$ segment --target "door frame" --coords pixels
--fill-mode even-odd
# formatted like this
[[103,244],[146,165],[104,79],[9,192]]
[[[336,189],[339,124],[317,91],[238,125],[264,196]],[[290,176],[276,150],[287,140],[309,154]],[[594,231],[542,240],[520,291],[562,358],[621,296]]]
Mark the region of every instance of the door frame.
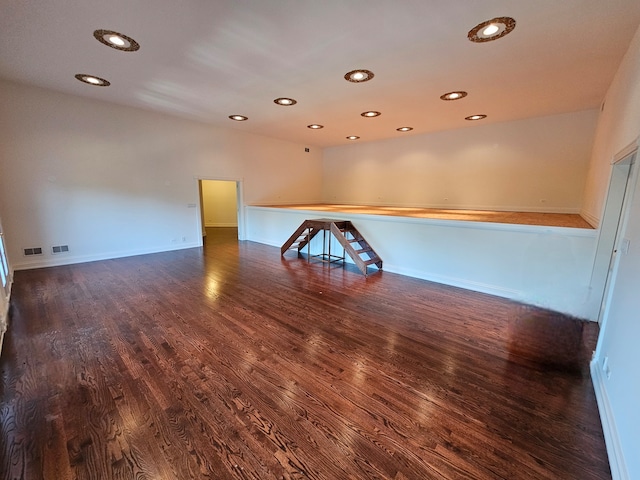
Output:
[[246,240],[245,210],[243,188],[243,179],[241,178],[218,177],[202,176],[198,176],[194,177],[196,181],[195,186],[198,198],[198,202],[196,203],[197,213],[197,224],[198,238],[200,238],[200,246],[204,245],[202,236],[203,226],[202,195],[200,187],[201,181],[217,181],[234,182],[236,185],[236,202],[238,229],[238,241]]
[[8,257],[2,224],[0,218],[0,244],[2,247],[0,250],[0,269],[2,269],[4,277],[6,281],[5,285],[0,284],[0,353],[2,350],[2,346],[5,333],[7,329],[8,315],[10,303],[10,297],[13,280],[13,275],[10,263]]
[[2,276],[5,280],[4,284],[0,284],[0,294],[7,298],[9,297],[13,280],[11,267],[9,262],[6,244],[4,240],[4,233],[1,218],[0,221],[0,270],[2,270]]
[[[600,326],[600,332],[604,332],[611,295],[615,281],[617,266],[620,260],[618,253],[623,246],[624,239],[623,237],[628,219],[631,202],[638,176],[638,165],[637,161],[638,149],[638,139],[614,156],[606,201],[600,226],[600,231],[592,275],[592,285],[595,275],[600,275],[600,283],[602,290],[597,319]],[[600,272],[596,271],[598,257],[600,257]],[[614,205],[609,205],[610,201]]]

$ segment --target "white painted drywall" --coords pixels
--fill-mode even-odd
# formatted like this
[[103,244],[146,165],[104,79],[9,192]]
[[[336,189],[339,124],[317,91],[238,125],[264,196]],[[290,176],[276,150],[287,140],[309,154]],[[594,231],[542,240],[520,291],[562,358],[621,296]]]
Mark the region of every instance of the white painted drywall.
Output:
[[[595,230],[470,222],[349,214],[340,214],[336,218],[352,221],[384,261],[384,271],[397,273],[496,295],[555,310],[594,321],[597,310],[589,297],[589,283],[596,238]],[[248,238],[254,241],[280,247],[304,220],[325,217],[321,212],[259,207],[247,207]]]
[[629,50],[624,58],[611,86],[606,95],[599,118],[595,136],[587,178],[582,213],[585,218],[593,220],[596,224],[600,221],[604,206],[611,170],[611,162],[616,154],[636,138],[640,133],[640,62],[637,51],[639,47],[640,40],[637,32]]
[[[200,244],[198,178],[238,178],[243,182],[244,204],[318,202],[321,194],[321,151],[305,153],[304,146],[160,114],[91,100],[7,82],[0,82],[0,200],[9,256],[15,269],[100,259],[196,246]],[[46,254],[41,257],[24,257],[22,248],[42,246]],[[50,248],[56,245],[69,245],[69,254],[53,255]]]
[[205,227],[238,227],[237,199],[236,182],[232,181],[202,180],[202,195]]
[[[640,479],[640,409],[640,376],[637,369],[640,364],[640,298],[638,294],[640,283],[640,175],[634,184],[632,201],[621,237],[629,242],[628,253],[618,254],[612,288],[605,313],[593,367],[593,379],[598,398],[614,479]],[[599,120],[590,167],[585,209],[588,214],[599,220],[611,172],[611,161],[617,153],[636,140],[640,133],[640,33],[639,29],[608,91],[604,108]],[[602,369],[606,357],[611,373],[610,378],[603,374]]]
[[430,134],[404,136],[397,139],[328,148],[324,151],[323,200],[329,203],[345,203],[429,207],[578,213],[581,206],[583,191],[598,112],[593,110],[489,125],[477,124],[467,128]]

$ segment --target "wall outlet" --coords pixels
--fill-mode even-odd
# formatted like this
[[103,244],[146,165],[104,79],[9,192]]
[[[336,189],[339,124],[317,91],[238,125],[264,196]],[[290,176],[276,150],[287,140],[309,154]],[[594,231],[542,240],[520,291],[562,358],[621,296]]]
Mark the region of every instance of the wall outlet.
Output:
[[609,363],[609,359],[606,355],[603,361],[602,368],[603,372],[607,379],[610,379],[611,375],[611,369]]
[[626,256],[629,252],[630,245],[630,241],[628,238],[624,238],[622,241],[620,249],[622,254]]

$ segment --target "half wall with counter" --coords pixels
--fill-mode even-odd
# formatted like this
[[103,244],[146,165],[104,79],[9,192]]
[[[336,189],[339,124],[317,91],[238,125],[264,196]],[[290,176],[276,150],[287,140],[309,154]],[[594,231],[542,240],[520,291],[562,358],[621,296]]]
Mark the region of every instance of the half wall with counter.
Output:
[[[351,221],[366,238],[384,261],[384,271],[400,274],[499,296],[557,311],[580,318],[595,321],[601,299],[599,295],[592,295],[590,288],[591,274],[597,240],[597,231],[591,228],[580,228],[466,221],[369,214],[331,212],[333,217]],[[280,247],[304,219],[323,218],[328,212],[295,208],[246,206],[247,240]],[[274,255],[279,255],[279,250],[274,250]]]

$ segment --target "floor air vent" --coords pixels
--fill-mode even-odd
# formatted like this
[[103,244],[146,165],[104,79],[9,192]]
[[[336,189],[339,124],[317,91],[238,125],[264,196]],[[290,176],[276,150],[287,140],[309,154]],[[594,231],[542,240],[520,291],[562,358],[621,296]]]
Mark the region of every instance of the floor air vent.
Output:
[[42,255],[43,253],[42,248],[40,247],[35,247],[31,248],[25,248],[24,251],[24,255],[27,256],[38,255]]
[[69,249],[68,245],[62,245],[60,246],[53,246],[52,249],[52,253],[56,254],[68,252],[70,250]]

